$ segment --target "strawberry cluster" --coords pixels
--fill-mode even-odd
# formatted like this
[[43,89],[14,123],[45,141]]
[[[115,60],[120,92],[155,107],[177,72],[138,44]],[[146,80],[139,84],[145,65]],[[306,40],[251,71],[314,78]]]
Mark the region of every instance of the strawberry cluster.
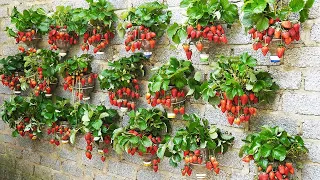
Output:
[[71,93],[74,89],[75,87],[76,91],[76,97],[80,100],[82,100],[84,96],[82,87],[87,86],[92,86],[94,82],[94,79],[96,79],[98,75],[94,73],[90,73],[89,75],[84,75],[85,72],[87,72],[87,68],[83,69],[83,72],[76,76],[72,74],[67,73],[67,75],[64,79],[63,89],[66,91],[67,90],[69,90]]
[[16,43],[23,42],[30,42],[35,39],[36,35],[36,31],[32,29],[32,30],[24,32],[20,31],[17,32]]
[[[196,27],[190,26],[192,25],[187,26],[187,31],[188,39],[190,39],[190,41],[197,41],[196,44],[197,49],[199,52],[203,51],[203,46],[204,48],[203,42],[206,41],[217,43],[222,43],[226,44],[228,42],[225,33],[225,31],[221,24],[215,25],[202,26],[198,23]],[[190,49],[190,45],[188,44],[184,44],[183,47],[186,54],[188,60],[190,60],[192,55],[192,51]]]
[[281,40],[281,42],[278,47],[276,51],[278,57],[281,58],[283,57],[285,50],[285,45],[288,45],[295,40],[298,41],[300,40],[300,24],[298,23],[294,23],[290,21],[282,21],[281,22],[279,18],[275,19],[271,18],[269,20],[269,28],[263,31],[258,31],[254,28],[249,29],[249,33],[254,41],[253,46],[253,50],[257,50],[261,48],[262,53],[264,56],[270,51],[269,46],[271,43],[272,39],[277,39]]
[[289,180],[289,174],[294,174],[294,169],[292,165],[292,163],[285,163],[285,165],[278,165],[278,167],[274,169],[272,165],[269,165],[266,170],[267,171],[260,174],[259,175],[259,180]]
[[[92,133],[89,132],[85,134],[85,137],[84,137],[87,143],[86,149],[86,153],[85,154],[87,158],[91,160],[92,156],[93,145],[94,135],[93,137]],[[105,148],[103,148],[102,152],[101,161],[105,162],[104,161],[106,160],[106,156],[109,152],[109,150],[106,146]],[[107,135],[103,138],[103,143],[107,144],[105,145],[110,145],[111,143],[111,137]],[[103,125],[107,127],[109,125]],[[99,143],[101,143],[100,141]]]
[[206,162],[206,168],[211,171],[212,170],[217,174],[219,174],[220,170],[219,166],[218,168],[219,163],[216,159],[215,157],[211,156],[209,160],[209,161]]
[[77,34],[77,33],[72,32],[70,33],[67,32],[67,26],[62,27],[58,26],[50,26],[50,29],[48,35],[48,43],[53,46],[51,46],[51,50],[56,50],[62,47],[59,47],[60,45],[58,41],[64,42],[66,44],[73,45],[77,44],[77,39],[79,38]]
[[218,106],[221,110],[222,112],[227,114],[228,121],[231,125],[234,123],[238,125],[239,125],[243,122],[248,122],[252,116],[256,114],[256,108],[250,106],[259,102],[258,98],[252,92],[248,94],[250,95],[244,94],[240,97],[236,96],[231,100],[226,97],[226,93],[223,93],[222,100],[221,100],[219,105]]
[[[50,143],[55,145],[58,146],[60,145],[60,143],[59,139],[61,139],[63,143],[67,143],[70,137],[70,131],[71,131],[69,127],[61,125],[59,125],[54,122],[51,127],[47,129],[47,134],[50,135],[50,134],[54,137],[50,139]],[[62,137],[59,137],[60,136]]]
[[191,176],[192,172],[192,167],[191,169],[190,164],[202,164],[203,162],[203,157],[200,150],[198,149],[194,151],[193,152],[188,150],[186,151],[184,151],[184,157],[185,165],[183,169],[181,171],[183,176],[185,176],[187,174],[189,176]]
[[154,159],[153,159],[152,163],[154,172],[157,172],[158,170],[158,165],[160,162],[160,158],[156,158]]
[[114,92],[110,91],[109,94],[109,101],[111,105],[116,106],[120,108],[122,107],[134,110],[135,108],[135,102],[132,100],[137,99],[141,98],[140,97],[139,90],[140,88],[137,79],[132,79],[131,85],[135,88],[123,87],[119,89]]
[[88,31],[85,33],[84,34],[84,42],[81,46],[82,51],[89,50],[89,45],[93,45],[95,47],[93,50],[94,53],[96,53],[104,49],[109,43],[109,41],[113,39],[115,35],[114,34],[113,32],[108,31],[104,33],[104,32],[103,28],[97,27],[98,28],[93,28],[92,31]]
[[16,125],[16,129],[22,138],[23,137],[26,135],[28,135],[30,139],[34,140],[37,139],[37,136],[32,133],[37,131],[37,126],[32,126],[31,129],[27,130],[25,130],[25,127],[31,123],[29,117],[26,117]]
[[[179,103],[175,103],[178,102],[180,101],[178,100],[184,99],[186,95],[185,94],[184,90],[180,90],[180,92],[177,88],[173,87],[169,91],[161,90],[154,93],[156,94],[152,97],[150,93],[147,93],[146,96],[147,103],[154,107],[159,104],[160,104],[166,107],[167,108],[171,108],[171,106],[174,110],[175,115],[176,114],[181,113],[179,114],[184,114],[185,112],[184,106],[183,106]],[[176,107],[172,107],[173,104],[173,102]]]
[[14,74],[13,74],[10,76],[3,74],[2,73],[1,78],[2,83],[4,86],[8,86],[11,90],[19,91],[21,90],[21,86],[20,81],[19,79],[23,76],[17,76]]
[[[150,153],[151,155],[155,155],[157,153],[158,147],[158,146],[161,142],[161,137],[157,136],[158,137],[154,137],[154,136],[150,134],[148,137],[148,138],[152,141],[153,145],[149,147],[146,147],[146,153]],[[128,149],[127,153],[133,155],[131,156],[135,155],[136,151],[140,156],[143,156],[144,153],[140,151],[139,152],[137,147],[133,147]],[[134,130],[129,130],[128,133],[129,133],[140,138],[142,138],[144,135]]]
[[156,33],[149,30],[149,28],[145,27],[142,25],[138,27],[133,27],[131,22],[125,27],[130,30],[127,33],[127,37],[125,41],[125,47],[126,51],[130,51],[135,52],[135,50],[146,49],[154,49],[156,41],[155,39],[156,37]]
[[50,83],[46,82],[48,81],[43,78],[43,69],[40,67],[38,67],[36,77],[29,79],[28,81],[30,88],[34,89],[34,92],[35,96],[39,96],[40,92],[44,92],[46,94],[51,94],[51,90]]

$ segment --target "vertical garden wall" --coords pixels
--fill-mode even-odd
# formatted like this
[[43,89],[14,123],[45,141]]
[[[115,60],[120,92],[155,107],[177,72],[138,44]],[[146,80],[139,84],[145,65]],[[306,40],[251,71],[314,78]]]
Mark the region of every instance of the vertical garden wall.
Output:
[[[320,154],[318,150],[320,146],[320,60],[320,0],[315,0],[314,4],[310,11],[309,19],[301,25],[301,40],[288,46],[282,63],[271,63],[268,56],[263,56],[261,52],[252,50],[251,39],[239,22],[234,23],[226,32],[228,39],[228,44],[215,47],[209,52],[211,58],[217,55],[239,55],[246,51],[258,60],[258,68],[270,72],[275,81],[280,87],[273,104],[265,106],[260,106],[256,117],[252,117],[248,126],[229,125],[224,114],[218,109],[204,101],[191,98],[185,104],[185,110],[187,114],[194,113],[209,120],[209,124],[216,124],[219,128],[232,134],[235,138],[233,147],[226,154],[217,156],[221,169],[219,175],[214,175],[211,179],[252,180],[257,173],[256,166],[252,163],[245,163],[238,155],[240,148],[244,144],[241,140],[251,133],[260,130],[262,125],[279,126],[294,135],[299,134],[304,140],[309,152],[308,156],[304,161],[304,167],[296,172],[296,176],[303,180],[320,179]],[[93,179],[97,180],[108,179],[188,179],[196,178],[195,173],[190,177],[181,176],[181,167],[175,168],[169,165],[169,161],[165,158],[159,165],[159,170],[156,174],[151,168],[143,166],[140,157],[129,155],[125,152],[121,157],[112,150],[104,162],[100,161],[100,156],[93,153],[92,160],[86,159],[85,152],[87,144],[82,134],[77,136],[75,145],[64,144],[59,146],[51,145],[47,136],[38,140],[31,140],[21,137],[15,138],[11,136],[12,130],[4,122],[0,120],[0,179]],[[9,37],[5,31],[6,27],[10,25],[10,15],[14,6],[21,10],[26,9],[32,6],[41,7],[47,12],[54,11],[56,6],[63,5],[69,5],[73,7],[88,7],[87,3],[83,0],[63,0],[59,1],[43,0],[32,1],[27,0],[23,1],[18,0],[8,1],[0,0],[0,57],[3,58],[18,53],[18,47],[13,38]],[[170,47],[171,42],[165,34],[158,43],[149,62],[145,63],[145,76],[140,79],[141,87],[141,94],[145,95],[148,91],[148,81],[152,74],[151,69],[163,65],[173,56],[179,59],[186,59],[185,53],[181,45],[176,49]],[[106,48],[104,55],[93,54],[93,47],[89,52],[94,55],[91,65],[93,73],[100,73],[108,67],[108,61],[131,55],[124,49],[124,39],[116,34],[114,38]],[[172,13],[171,22],[184,23],[187,19],[185,9],[179,7],[180,0],[165,0]],[[88,103],[114,108],[109,104],[108,90],[101,90],[98,81]],[[116,9],[115,13],[119,15],[124,11],[133,6],[137,6],[150,0],[110,0]],[[191,60],[195,70],[208,74],[211,70],[208,64],[199,61],[199,56],[195,47],[191,46],[193,53]],[[0,104],[14,95],[8,87],[0,86]],[[171,121],[173,132],[185,126],[186,122],[178,118]],[[63,90],[64,86],[60,84],[55,94],[70,99],[70,93]],[[72,57],[83,53],[77,44],[69,52],[68,57]],[[152,108],[142,96],[137,101],[136,107]],[[126,114],[121,120],[120,125],[127,126],[129,118]],[[46,35],[40,46],[44,48],[49,48]],[[244,2],[232,0],[240,10]]]

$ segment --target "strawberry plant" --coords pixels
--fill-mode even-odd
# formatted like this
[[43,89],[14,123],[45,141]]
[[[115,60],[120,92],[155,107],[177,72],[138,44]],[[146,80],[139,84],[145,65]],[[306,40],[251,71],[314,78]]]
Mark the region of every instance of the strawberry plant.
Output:
[[55,145],[58,146],[60,145],[60,139],[63,144],[69,143],[69,137],[70,139],[71,128],[68,121],[67,120],[66,115],[67,115],[71,112],[72,108],[72,106],[69,101],[61,98],[57,97],[55,102],[50,101],[43,107],[43,111],[41,113],[43,119],[42,121],[46,124],[47,128],[47,134],[51,136],[50,143]]
[[118,107],[125,111],[129,109],[135,109],[135,104],[134,100],[139,98],[140,96],[139,92],[140,88],[137,78],[144,76],[144,72],[142,62],[147,59],[141,53],[137,53],[127,57],[123,57],[116,61],[107,63],[111,69],[107,69],[101,72],[99,76],[100,85],[101,89],[105,89],[109,91],[109,98],[110,104]]
[[256,114],[256,109],[253,104],[262,103],[270,103],[274,98],[276,93],[275,92],[279,87],[275,84],[271,75],[267,72],[255,70],[257,60],[247,54],[249,53],[244,53],[239,56],[229,57],[221,56],[214,66],[214,70],[210,75],[209,79],[201,85],[201,92],[203,99],[214,105],[218,105],[222,112],[227,114],[228,121],[231,125],[234,123],[238,125],[243,122],[248,122],[251,117]]
[[18,53],[18,54],[11,56],[9,56],[0,60],[0,65],[1,63],[2,67],[0,70],[1,74],[1,80],[3,85],[7,86],[12,90],[14,90],[16,94],[20,94],[22,90],[26,90],[28,86],[27,87],[26,79],[24,73],[24,65],[25,61],[24,58],[26,55],[26,53]]
[[191,79],[191,76],[194,71],[194,67],[192,66],[191,62],[182,60],[178,60],[172,56],[168,62],[159,68],[155,68],[152,70],[156,70],[156,73],[149,79],[148,90],[149,91],[146,95],[147,102],[153,107],[159,104],[164,106],[172,112],[168,113],[168,117],[174,118],[176,114],[180,113],[181,114],[185,114],[184,103],[186,95],[184,88],[188,85],[188,80]]
[[79,14],[85,14],[84,9],[80,8],[73,9],[69,6],[58,6],[57,5],[56,10],[52,16],[51,18],[50,16],[51,22],[50,29],[48,35],[48,43],[53,46],[51,46],[51,49],[54,50],[60,49],[60,54],[61,56],[65,56],[71,45],[77,44],[79,36],[85,33],[87,29],[88,22],[82,18],[79,18]]
[[94,2],[94,0],[86,0],[89,4],[89,9],[85,10],[85,13],[81,13],[74,15],[80,19],[85,18],[89,23],[88,29],[84,34],[84,42],[81,46],[81,50],[89,50],[89,44],[94,46],[93,52],[96,53],[103,54],[103,50],[115,36],[114,31],[115,27],[114,26],[114,22],[117,21],[117,17],[114,12],[115,10],[111,3],[105,0],[99,0],[98,2]]
[[[270,57],[273,62],[279,62],[282,57],[284,56],[285,46],[291,44],[294,40],[299,41],[300,39],[300,23],[302,23],[308,19],[309,10],[312,6],[315,0],[300,1],[302,0],[291,0],[287,2],[280,1],[256,0],[245,0],[244,5],[242,9],[244,13],[242,21],[243,24],[246,28],[251,36],[253,40],[253,49],[256,50],[261,49],[263,55],[265,56],[270,51],[272,56],[275,52],[278,58],[274,58]],[[290,15],[294,13],[300,13],[300,20],[288,20]],[[274,48],[269,46],[273,42],[277,42],[278,46]]]
[[156,1],[152,2],[145,3],[136,8],[132,7],[129,11],[125,12],[121,15],[122,19],[126,22],[118,25],[118,29],[119,33],[122,38],[126,33],[125,47],[126,51],[130,51],[134,52],[141,49],[143,50],[146,57],[149,58],[152,54],[151,50],[155,48],[156,40],[162,37],[167,27],[170,22],[170,19],[172,15],[171,11],[167,11],[167,6]]
[[111,143],[111,137],[113,132],[117,127],[116,122],[119,118],[119,116],[116,110],[112,109],[108,109],[104,106],[101,105],[97,106],[89,106],[89,108],[84,111],[84,114],[82,118],[82,124],[84,125],[83,129],[87,132],[84,137],[87,143],[86,150],[86,157],[90,159],[91,159],[92,155],[93,145],[97,146],[98,147],[98,151],[101,155],[101,161],[105,161],[106,157],[104,156],[107,155],[109,151],[108,147]]
[[249,162],[253,160],[260,170],[258,179],[260,180],[289,179],[294,173],[294,168],[292,163],[296,162],[300,165],[299,161],[303,160],[308,152],[308,149],[304,145],[303,139],[299,136],[293,136],[288,133],[283,129],[279,127],[273,127],[263,126],[260,132],[249,134],[243,141],[246,143],[240,148],[239,156],[242,157],[244,162]]
[[52,96],[52,92],[54,87],[56,86],[58,81],[56,67],[59,61],[59,57],[58,54],[50,50],[40,49],[33,53],[33,52],[29,54],[30,55],[24,57],[25,63],[24,62],[25,72],[26,76],[28,80],[26,81],[29,83],[30,87],[34,89],[34,93],[37,97],[42,91],[47,96]]
[[218,167],[219,163],[216,159],[216,154],[223,154],[228,151],[229,147],[233,144],[234,137],[223,133],[219,129],[214,126],[209,124],[208,120],[200,118],[200,117],[194,114],[189,115],[184,115],[183,117],[187,122],[186,127],[178,130],[174,136],[170,137],[167,136],[159,148],[157,154],[159,158],[163,158],[165,156],[169,157],[169,161],[171,165],[175,167],[183,160],[185,161],[185,166],[181,171],[183,176],[187,174],[189,177],[191,174],[193,165],[199,165],[207,168],[208,170],[213,171],[217,174],[219,174],[220,168]]
[[63,85],[64,90],[69,90],[69,91],[74,93],[78,100],[86,100],[90,99],[90,96],[89,96],[93,89],[94,85],[94,81],[97,77],[97,74],[91,72],[91,68],[90,63],[92,58],[93,57],[88,55],[84,54],[79,57],[74,57],[67,60],[62,63],[58,64],[56,68],[59,73],[64,77],[64,81],[65,81]]
[[37,10],[31,9],[27,9],[22,12],[19,12],[15,6],[12,11],[11,18],[11,23],[15,25],[15,27],[16,31],[8,27],[7,26],[6,30],[9,36],[13,37],[16,39],[16,43],[23,42],[28,45],[33,45],[41,39],[41,36],[48,32],[49,26],[49,20],[47,16],[46,17],[46,12],[41,8],[35,9]]
[[222,23],[226,23],[229,25],[233,24],[238,18],[238,10],[236,5],[231,3],[227,0],[184,0],[179,3],[182,8],[187,8],[187,12],[188,20],[184,25],[180,25],[175,23],[168,28],[168,35],[174,43],[179,44],[184,40],[183,48],[186,54],[188,60],[190,60],[192,55],[192,51],[190,49],[190,44],[194,44],[201,53],[200,57],[202,61],[207,61],[208,57],[209,57],[208,52],[211,42],[218,44],[220,43],[227,44],[227,38],[225,34],[225,30],[222,25]]
[[129,154],[133,155],[137,153],[141,156],[143,156],[143,160],[146,165],[150,165],[152,160],[153,169],[156,173],[158,170],[158,163],[161,161],[156,157],[156,153],[158,149],[158,146],[162,140],[162,135],[168,131],[170,127],[169,121],[166,117],[166,114],[158,109],[138,109],[138,111],[132,111],[128,114],[130,119],[128,127],[122,127],[115,130],[112,137],[113,143],[113,148],[119,155],[125,151]]
[[41,98],[24,98],[20,96],[15,97],[10,99],[4,102],[3,107],[1,114],[3,121],[9,124],[9,127],[15,129],[12,133],[13,138],[18,136],[18,135],[22,136],[27,136],[31,139],[35,140],[42,135],[42,128],[45,124],[42,122],[41,113],[45,104],[48,103],[49,100]]

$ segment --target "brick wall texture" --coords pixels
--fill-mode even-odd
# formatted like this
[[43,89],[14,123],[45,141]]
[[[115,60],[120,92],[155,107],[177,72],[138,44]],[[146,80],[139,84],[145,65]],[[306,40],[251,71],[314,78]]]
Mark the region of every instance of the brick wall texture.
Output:
[[[281,88],[274,104],[260,108],[258,116],[250,120],[249,128],[228,126],[225,116],[216,109],[202,101],[191,100],[186,109],[187,113],[194,112],[203,117],[208,118],[210,122],[231,133],[235,136],[235,143],[233,149],[219,159],[222,169],[218,176],[212,175],[211,179],[236,180],[253,180],[256,172],[254,164],[243,163],[237,155],[242,144],[241,139],[251,132],[258,130],[262,125],[281,126],[291,133],[302,135],[310,151],[308,159],[306,159],[304,168],[297,172],[297,178],[304,180],[320,180],[320,174],[320,70],[320,0],[315,0],[315,4],[310,13],[310,19],[302,25],[302,40],[289,46],[283,64],[277,65],[270,63],[267,57],[263,57],[260,51],[256,52],[252,50],[249,37],[239,23],[228,30],[229,44],[212,49],[212,54],[230,54],[233,49],[234,55],[247,51],[258,59],[259,65],[272,73]],[[26,138],[11,138],[11,130],[0,120],[0,179],[21,180],[19,179],[34,180],[42,179],[49,180],[65,180],[70,179],[93,180],[109,180],[113,179],[122,180],[126,179],[153,180],[159,179],[164,180],[178,180],[186,178],[181,176],[180,169],[171,167],[166,159],[161,162],[158,173],[154,173],[151,168],[144,167],[139,157],[125,155],[121,158],[112,152],[105,162],[101,162],[98,154],[93,156],[91,161],[87,159],[84,154],[85,143],[82,137],[77,137],[77,142],[75,146],[68,145],[53,146],[48,143],[48,139],[33,141]],[[4,30],[10,23],[10,16],[13,6],[17,6],[19,10],[29,8],[34,5],[43,8],[47,11],[53,11],[57,5],[70,5],[74,7],[85,7],[87,3],[83,0],[0,0],[0,58],[14,54],[18,51],[13,38],[8,38]],[[95,55],[95,59],[92,63],[93,71],[98,73],[107,67],[107,61],[128,55],[125,51],[122,38],[116,37],[107,48],[105,55]],[[169,48],[170,40],[165,36],[157,46],[151,59],[153,66],[160,65],[168,60],[170,56],[186,59],[181,46],[176,51]],[[185,23],[185,10],[179,7],[180,0],[166,0],[173,14],[172,22]],[[116,11],[119,15],[124,9],[152,0],[110,0],[118,10]],[[106,91],[101,91],[96,85],[96,89],[89,103],[109,105]],[[13,94],[6,87],[0,86],[0,104]],[[193,55],[192,60],[197,70],[208,71],[207,65],[200,64],[198,55]],[[79,46],[75,46],[73,50],[69,55],[81,54]],[[57,94],[64,97],[69,97],[60,87]],[[173,122],[175,128],[181,127],[182,121],[177,120]],[[146,88],[150,71],[144,78],[143,82]],[[234,1],[240,8],[243,3],[242,1]],[[143,103],[143,98],[139,107],[150,107]],[[47,47],[46,38],[42,44]],[[195,179],[194,175],[186,179]]]

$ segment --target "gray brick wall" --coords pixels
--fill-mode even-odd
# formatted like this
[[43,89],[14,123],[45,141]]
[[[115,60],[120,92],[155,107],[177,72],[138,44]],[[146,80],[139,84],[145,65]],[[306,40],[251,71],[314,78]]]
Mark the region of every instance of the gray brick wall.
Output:
[[[258,115],[252,118],[248,127],[240,126],[230,126],[220,110],[216,109],[200,100],[191,99],[186,107],[186,113],[196,113],[205,117],[212,123],[235,136],[235,143],[231,151],[224,155],[219,156],[221,167],[221,173],[217,176],[212,174],[211,179],[232,180],[254,180],[256,169],[253,163],[247,164],[243,163],[237,154],[242,144],[242,140],[248,133],[258,130],[263,125],[279,125],[291,133],[302,135],[310,151],[304,168],[296,173],[302,180],[312,180],[319,179],[320,159],[319,151],[320,145],[320,56],[320,0],[315,0],[315,4],[310,13],[310,19],[302,25],[301,41],[290,46],[286,52],[283,64],[273,64],[268,61],[268,57],[263,57],[260,51],[256,52],[252,50],[249,37],[244,31],[240,24],[234,24],[227,32],[229,44],[212,49],[211,55],[223,54],[230,55],[232,48],[235,55],[247,51],[252,55],[257,58],[260,68],[267,70],[272,73],[281,88],[274,104],[260,107]],[[100,180],[165,179],[172,180],[195,179],[195,175],[189,178],[180,176],[180,167],[174,168],[169,165],[168,159],[163,160],[160,165],[158,173],[154,173],[151,168],[143,167],[141,163],[140,157],[124,155],[123,157],[116,156],[114,152],[110,153],[105,163],[100,162],[100,156],[95,152],[91,161],[85,158],[85,149],[86,143],[82,136],[78,137],[75,146],[68,145],[54,146],[48,143],[47,137],[39,141],[32,141],[27,138],[11,138],[11,130],[0,120],[0,179],[17,179],[34,180],[38,179],[55,180],[67,180],[71,179]],[[70,5],[74,7],[86,7],[85,0],[11,0],[0,0],[0,56],[4,57],[18,52],[14,39],[7,37],[4,28],[10,24],[9,16],[14,5],[20,10],[31,7],[33,5],[52,11],[59,5]],[[154,66],[159,66],[167,61],[170,56],[175,56],[181,59],[186,59],[181,46],[174,50],[169,48],[170,41],[165,36],[158,44],[146,69],[146,75],[143,79],[144,87],[141,91],[146,92],[147,80],[152,73],[150,69]],[[94,72],[100,72],[107,67],[107,61],[130,55],[124,49],[122,38],[117,36],[107,48],[105,55],[96,55],[92,65]],[[166,0],[173,13],[172,22],[182,23],[186,20],[185,9],[178,8],[180,0]],[[151,0],[110,0],[117,9],[117,15],[125,9]],[[110,106],[106,98],[108,92],[100,90],[98,85],[91,97],[90,103]],[[207,65],[201,64],[198,59],[198,54],[195,50],[192,60],[197,70],[206,72],[210,70]],[[9,97],[13,93],[5,87],[0,86],[0,102]],[[174,132],[179,128],[184,127],[184,121],[176,120],[172,122]],[[80,47],[76,46],[71,51],[69,56],[81,54]],[[70,96],[60,88],[56,92],[65,98]],[[139,103],[140,107],[149,107],[142,96]],[[240,8],[243,1],[234,0]],[[42,47],[48,47],[45,36]],[[129,118],[125,118],[121,124],[126,124]]]

